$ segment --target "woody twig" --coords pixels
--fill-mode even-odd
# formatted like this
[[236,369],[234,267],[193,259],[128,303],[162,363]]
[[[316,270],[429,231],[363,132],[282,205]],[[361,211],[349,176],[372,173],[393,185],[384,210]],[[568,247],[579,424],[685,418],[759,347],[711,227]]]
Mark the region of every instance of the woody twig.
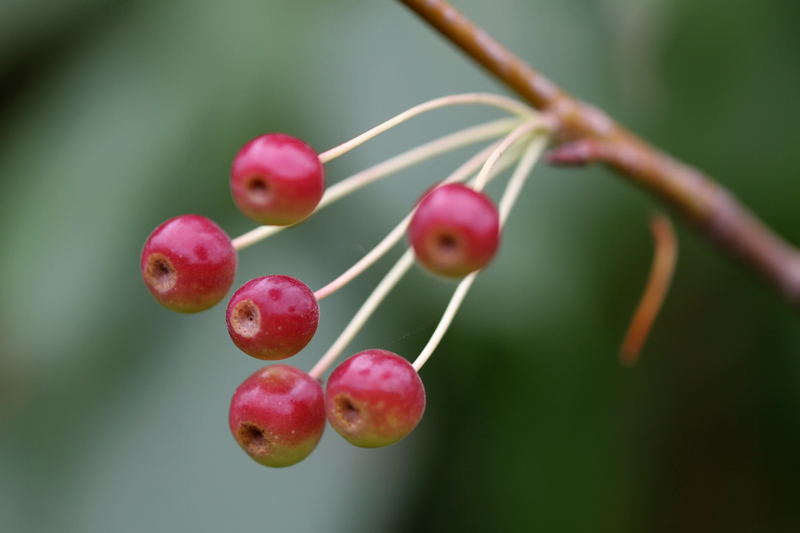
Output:
[[732,257],[751,267],[774,286],[792,304],[800,307],[800,253],[764,224],[728,191],[703,173],[657,149],[622,127],[600,110],[573,97],[519,58],[488,34],[443,0],[400,0],[445,37],[534,107],[552,116],[556,121],[557,144],[548,159],[553,163],[565,165],[604,164],[632,182],[650,191],[670,206],[705,238]]

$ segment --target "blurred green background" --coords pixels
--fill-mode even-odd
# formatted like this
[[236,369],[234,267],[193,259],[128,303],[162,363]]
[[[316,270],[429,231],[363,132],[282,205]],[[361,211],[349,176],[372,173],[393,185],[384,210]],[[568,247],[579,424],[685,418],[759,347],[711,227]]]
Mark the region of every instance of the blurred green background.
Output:
[[[476,284],[439,349],[421,373],[428,392],[428,410],[418,429],[400,444],[381,450],[357,450],[330,430],[305,462],[279,471],[258,466],[235,445],[226,424],[229,399],[239,382],[262,365],[238,352],[225,333],[223,305],[194,316],[177,316],[158,306],[143,287],[138,269],[141,246],[154,226],[181,213],[210,216],[234,237],[254,226],[234,209],[226,184],[230,161],[241,144],[264,131],[283,131],[302,137],[322,151],[415,104],[450,92],[505,91],[395,1],[204,0],[1,0],[0,22],[0,532],[231,531],[245,528],[268,531],[800,531],[800,319],[772,289],[701,242],[679,222],[680,256],[674,284],[637,367],[620,367],[616,353],[648,272],[652,247],[647,223],[658,202],[603,170],[536,169],[507,228],[501,253]],[[455,5],[573,94],[602,107],[631,128],[716,177],[790,241],[800,243],[800,98],[800,5],[794,0],[497,0],[459,0]],[[237,284],[267,273],[293,274],[317,289],[349,266],[394,226],[424,188],[449,172],[472,152],[464,150],[361,192],[302,225],[241,253]],[[383,347],[413,358],[430,336],[454,286],[414,271],[348,350]],[[414,120],[328,165],[330,182],[454,129],[499,115],[484,111],[448,109]],[[394,258],[389,258],[345,290],[322,303],[322,327],[311,345],[291,362],[307,371],[340,331]]]

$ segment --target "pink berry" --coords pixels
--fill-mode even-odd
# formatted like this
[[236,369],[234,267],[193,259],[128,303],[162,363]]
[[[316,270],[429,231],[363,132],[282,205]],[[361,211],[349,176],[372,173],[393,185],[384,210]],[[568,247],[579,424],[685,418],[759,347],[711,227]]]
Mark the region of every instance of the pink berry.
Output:
[[332,372],[326,387],[325,408],[328,419],[332,427],[349,442],[359,447],[379,447],[395,443],[410,433],[419,423],[425,408],[425,393],[423,385],[416,371],[407,360],[389,351],[374,349],[358,353],[345,361]]
[[310,342],[316,331],[319,321],[319,303],[310,288],[297,279],[282,275],[271,275],[254,279],[241,286],[232,297],[227,308],[226,319],[229,333],[235,345],[250,356],[264,360],[278,360],[287,358],[299,352]]
[[230,184],[233,198],[238,207],[245,215],[262,224],[273,225],[287,225],[299,222],[313,213],[322,197],[325,187],[325,172],[317,154],[308,144],[294,137],[277,132],[256,137],[241,148],[233,161]]
[[232,398],[229,414],[229,426],[236,441],[254,460],[266,466],[283,467],[299,462],[311,453],[321,438],[325,425],[323,392],[319,382],[293,366],[279,364],[266,367],[254,373],[238,387]]
[[141,270],[144,281],[151,293],[160,304],[172,310],[185,313],[194,313],[210,308],[224,298],[233,283],[237,264],[237,255],[227,234],[211,220],[197,215],[185,215],[168,220],[155,229],[147,239],[141,254]]
[[449,277],[461,277],[485,266],[491,261],[498,247],[500,238],[498,213],[490,199],[483,194],[460,184],[448,184],[436,188],[423,197],[411,221],[409,231],[410,239],[418,261],[433,273]]

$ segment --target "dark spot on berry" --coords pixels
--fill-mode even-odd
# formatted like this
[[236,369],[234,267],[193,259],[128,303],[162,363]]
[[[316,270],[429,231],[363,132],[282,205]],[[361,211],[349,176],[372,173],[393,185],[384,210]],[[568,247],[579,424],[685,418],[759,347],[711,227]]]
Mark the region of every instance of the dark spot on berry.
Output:
[[243,423],[239,425],[238,437],[241,444],[250,455],[260,456],[267,455],[270,450],[270,443],[265,434],[264,430],[255,424],[247,423]]
[[335,413],[336,417],[345,430],[350,431],[355,431],[362,425],[363,421],[360,410],[355,406],[349,398],[343,395],[339,395],[335,400]]
[[448,267],[451,265],[456,264],[462,261],[463,251],[461,241],[458,236],[447,232],[443,232],[435,235],[433,242],[435,250],[433,256],[435,262],[444,267]]
[[268,290],[268,297],[274,301],[276,301],[280,299],[282,295],[282,291],[279,289],[274,288]]
[[245,187],[247,195],[254,204],[264,204],[269,202],[271,196],[268,182],[262,176],[253,176],[245,183]]
[[174,286],[177,280],[177,273],[175,268],[171,261],[165,256],[159,253],[149,254],[146,264],[144,277],[150,287],[159,292],[166,292]]
[[437,236],[437,245],[442,252],[447,253],[451,253],[455,252],[458,246],[458,240],[451,234],[444,233]]
[[197,260],[201,262],[207,262],[208,258],[208,250],[205,244],[199,244],[193,248],[193,252]]
[[245,299],[235,305],[231,313],[230,323],[235,332],[240,335],[247,338],[253,337],[259,332],[261,323],[260,311],[257,305],[251,299]]

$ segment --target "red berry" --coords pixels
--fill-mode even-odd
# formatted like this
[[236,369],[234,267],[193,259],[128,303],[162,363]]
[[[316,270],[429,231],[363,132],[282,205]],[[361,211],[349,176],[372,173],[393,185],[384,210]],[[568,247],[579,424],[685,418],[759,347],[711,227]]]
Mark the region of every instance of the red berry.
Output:
[[141,254],[141,272],[148,289],[160,304],[172,310],[187,313],[199,312],[211,307],[223,299],[233,283],[237,264],[237,255],[227,234],[211,220],[197,215],[185,215],[168,220],[155,229],[147,239]]
[[257,137],[242,147],[233,161],[230,184],[233,198],[238,207],[245,215],[262,224],[273,225],[287,225],[299,222],[312,214],[322,197],[325,187],[325,172],[317,154],[308,144],[294,137],[277,132]]
[[309,343],[316,331],[319,321],[319,303],[310,288],[300,281],[292,277],[280,275],[272,275],[254,279],[243,285],[232,297],[227,308],[226,319],[229,333],[236,346],[249,355],[261,360],[278,360],[287,358],[299,352]]
[[356,354],[345,361],[332,372],[326,387],[325,408],[328,419],[332,427],[349,442],[359,447],[379,447],[395,443],[410,433],[420,421],[425,408],[425,393],[423,385],[416,371],[407,360],[389,351],[374,349]]
[[483,267],[491,261],[498,247],[500,238],[498,213],[490,199],[483,194],[460,184],[448,184],[436,188],[423,197],[411,221],[409,230],[410,240],[418,260],[431,272],[448,277],[461,277]]
[[325,425],[323,392],[319,382],[293,366],[279,364],[266,367],[254,373],[238,387],[232,398],[229,414],[229,426],[234,437],[241,447],[256,461],[266,466],[283,467],[299,462],[311,453],[321,438]]

